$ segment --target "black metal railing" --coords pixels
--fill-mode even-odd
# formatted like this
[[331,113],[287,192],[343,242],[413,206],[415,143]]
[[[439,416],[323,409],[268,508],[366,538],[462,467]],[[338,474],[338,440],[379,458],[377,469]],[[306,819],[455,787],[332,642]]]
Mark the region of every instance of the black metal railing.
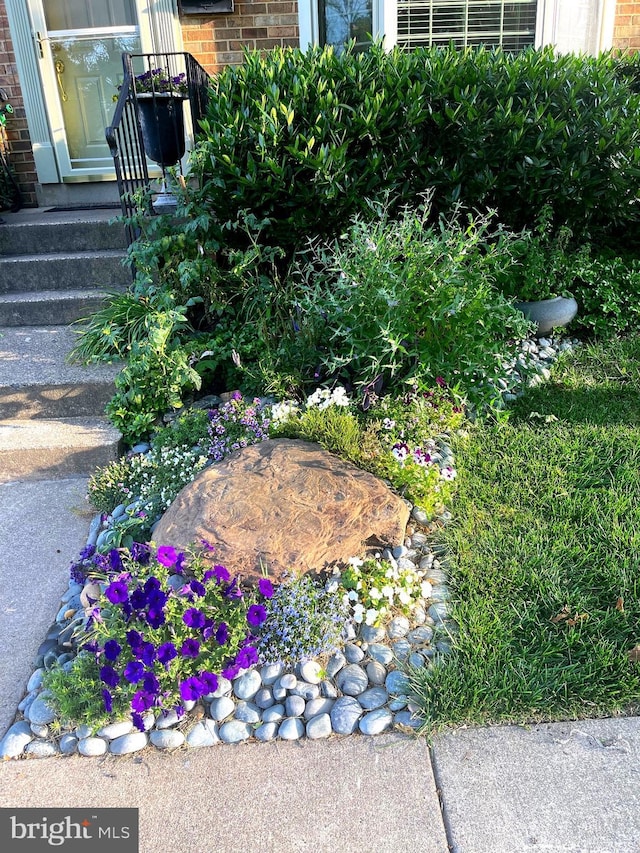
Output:
[[[150,188],[154,169],[164,177],[169,164],[160,159],[155,166],[150,162],[141,123],[140,88],[147,90],[147,99],[151,100],[153,121],[159,126],[162,119],[159,108],[162,94],[181,95],[189,102],[192,128],[195,135],[206,112],[211,78],[190,53],[122,54],[124,74],[111,125],[104,131],[113,159],[123,215],[129,218],[135,211],[134,193]],[[182,103],[179,102],[180,122],[174,121],[170,131],[176,137],[175,141],[178,146],[180,132],[184,138],[182,120]],[[137,237],[128,226],[126,232],[130,243]],[[179,160],[176,166],[181,173],[181,165]]]

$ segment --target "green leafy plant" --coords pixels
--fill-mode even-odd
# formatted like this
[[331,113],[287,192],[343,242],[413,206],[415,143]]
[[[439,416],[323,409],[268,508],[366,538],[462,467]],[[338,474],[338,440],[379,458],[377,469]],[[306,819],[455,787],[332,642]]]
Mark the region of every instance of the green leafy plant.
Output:
[[384,209],[375,223],[356,218],[347,235],[327,248],[316,248],[319,265],[303,268],[308,285],[301,302],[303,317],[316,328],[326,374],[344,377],[361,390],[381,381],[397,386],[407,382],[431,388],[440,376],[456,394],[480,408],[502,405],[496,383],[501,373],[501,365],[513,346],[514,339],[525,337],[530,325],[494,287],[497,273],[511,265],[511,255],[502,243],[490,243],[487,219],[471,220],[465,225],[457,221],[442,221],[438,227],[428,225],[430,206],[424,205],[416,210],[406,210],[399,219],[391,219]]

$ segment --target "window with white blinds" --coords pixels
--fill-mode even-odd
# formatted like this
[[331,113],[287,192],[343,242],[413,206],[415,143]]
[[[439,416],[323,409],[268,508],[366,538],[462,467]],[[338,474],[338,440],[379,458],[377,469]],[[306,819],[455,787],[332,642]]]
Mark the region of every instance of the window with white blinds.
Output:
[[500,46],[509,51],[520,50],[535,43],[538,0],[443,0],[397,0],[397,45],[408,50],[421,46],[453,44],[458,47],[477,45]]

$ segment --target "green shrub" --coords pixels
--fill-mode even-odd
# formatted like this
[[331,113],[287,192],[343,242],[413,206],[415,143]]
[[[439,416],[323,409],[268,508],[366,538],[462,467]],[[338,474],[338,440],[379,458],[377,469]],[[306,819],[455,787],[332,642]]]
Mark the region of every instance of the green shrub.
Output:
[[501,377],[502,363],[512,348],[514,338],[523,337],[529,327],[523,317],[493,288],[497,274],[513,264],[506,240],[489,245],[488,222],[483,219],[463,225],[454,221],[428,226],[429,206],[406,212],[396,221],[384,214],[373,224],[357,218],[346,236],[327,249],[317,249],[318,264],[303,270],[309,282],[301,299],[302,317],[314,326],[326,374],[344,377],[348,383],[363,389],[381,381],[386,385],[408,383],[429,388],[441,378],[461,397],[480,407],[500,404],[501,397],[496,384]]
[[545,205],[551,205],[555,226],[567,225],[576,234],[638,220],[640,177],[640,100],[613,56],[556,56],[551,48],[508,54],[499,50],[435,48],[405,53],[375,45],[365,53],[312,48],[305,53],[291,49],[247,54],[243,65],[224,69],[214,81],[208,117],[194,155],[195,172],[201,177],[201,190],[193,197],[193,212],[234,224],[244,210],[265,223],[260,242],[285,249],[288,256],[310,236],[336,237],[356,213],[366,213],[368,202],[389,198],[394,205],[411,204],[428,189],[435,190],[435,213],[449,210],[457,201],[472,209],[497,209],[499,220],[516,230],[531,225]]
[[574,327],[583,329],[600,337],[610,337],[622,334],[637,334],[640,329],[640,258],[628,255],[616,256],[605,250],[591,252],[584,252],[577,256],[574,269],[575,275],[571,290],[579,305],[578,315],[573,322]]

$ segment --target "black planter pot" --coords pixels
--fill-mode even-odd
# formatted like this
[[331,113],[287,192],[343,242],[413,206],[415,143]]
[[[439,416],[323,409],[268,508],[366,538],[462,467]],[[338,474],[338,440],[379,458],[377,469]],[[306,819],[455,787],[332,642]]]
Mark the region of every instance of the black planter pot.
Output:
[[149,158],[164,168],[175,165],[185,153],[185,140],[183,102],[184,98],[171,93],[158,93],[154,94],[137,94],[138,109],[143,140],[146,154]]

